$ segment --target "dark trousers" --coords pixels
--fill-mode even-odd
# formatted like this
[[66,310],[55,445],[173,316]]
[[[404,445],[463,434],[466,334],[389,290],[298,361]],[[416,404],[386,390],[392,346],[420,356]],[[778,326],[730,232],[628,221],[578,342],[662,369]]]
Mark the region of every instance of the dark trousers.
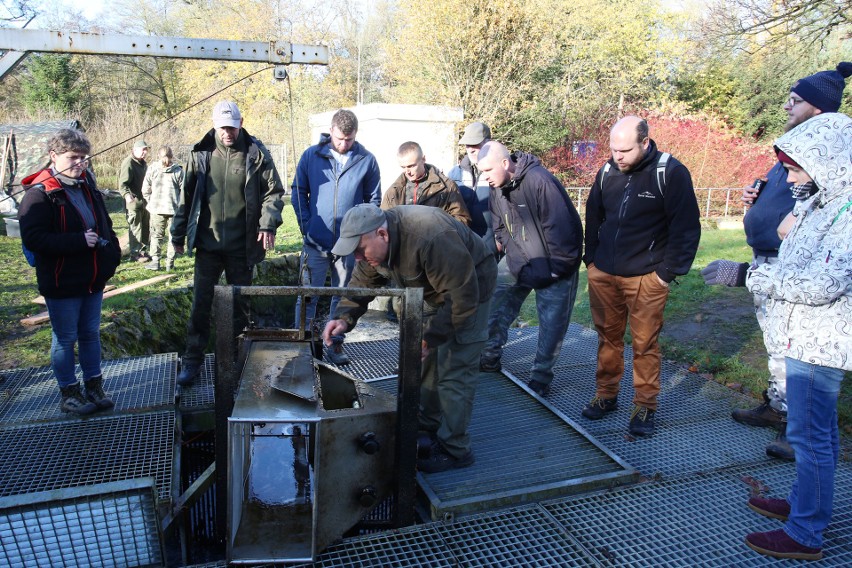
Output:
[[[211,313],[214,290],[224,272],[227,284],[239,286],[252,285],[252,268],[248,265],[245,257],[233,256],[197,250],[195,257],[194,286],[192,307],[187,328],[187,339],[186,350],[183,357],[184,363],[191,362],[199,363],[203,360],[204,352],[210,336]],[[234,336],[248,324],[248,316],[244,301],[238,301],[236,306]]]

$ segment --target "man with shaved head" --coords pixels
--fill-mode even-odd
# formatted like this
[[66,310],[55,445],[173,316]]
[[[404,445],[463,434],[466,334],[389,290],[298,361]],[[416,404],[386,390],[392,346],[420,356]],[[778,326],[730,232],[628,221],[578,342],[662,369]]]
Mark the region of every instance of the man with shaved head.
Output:
[[499,371],[503,347],[508,340],[508,327],[516,318],[525,300],[534,289],[539,323],[537,348],[528,387],[542,398],[549,395],[553,378],[553,366],[560,353],[564,337],[569,324],[576,295],[578,270],[582,253],[582,228],[580,218],[561,183],[533,155],[521,152],[511,154],[503,144],[492,140],[482,146],[478,154],[478,168],[492,189],[489,203],[497,246],[506,255],[505,260],[514,282],[495,295],[489,322],[489,339],[480,357],[480,370]]
[[599,338],[595,396],[582,412],[587,419],[599,419],[617,409],[617,399],[624,367],[624,335],[629,321],[632,336],[634,396],[629,428],[632,435],[649,435],[654,433],[654,418],[660,386],[661,357],[658,342],[671,281],[688,272],[694,259],[700,239],[700,216],[690,174],[686,167],[668,154],[660,152],[649,134],[648,122],[636,116],[627,116],[618,121],[612,129],[610,137],[611,158],[598,172],[587,202],[585,232],[586,251],[584,258],[587,268],[590,309]]

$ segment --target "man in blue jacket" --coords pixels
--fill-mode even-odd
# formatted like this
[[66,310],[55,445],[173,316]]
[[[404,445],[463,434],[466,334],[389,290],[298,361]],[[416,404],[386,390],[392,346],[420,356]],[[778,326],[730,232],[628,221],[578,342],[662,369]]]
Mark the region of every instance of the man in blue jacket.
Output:
[[649,435],[655,431],[654,418],[660,386],[661,355],[658,343],[670,282],[689,271],[700,240],[700,215],[689,170],[672,157],[659,151],[654,141],[650,139],[647,121],[635,116],[627,116],[618,121],[611,131],[610,146],[612,157],[599,172],[591,189],[586,209],[585,240],[590,309],[599,338],[595,396],[582,412],[587,419],[600,419],[607,413],[617,409],[617,398],[624,369],[624,334],[629,321],[633,346],[634,405],[629,426],[630,434]]
[[[322,134],[319,143],[306,149],[300,159],[292,186],[291,200],[303,238],[300,272],[302,285],[320,288],[325,285],[327,276],[330,270],[332,287],[347,287],[355,264],[354,255],[335,257],[331,251],[339,237],[341,224],[344,214],[359,203],[380,204],[381,192],[379,166],[374,156],[355,140],[358,129],[358,119],[352,111],[341,109],[333,115],[329,134]],[[348,363],[348,358],[342,350],[342,338],[335,338],[333,347],[327,351],[328,358],[337,365]],[[309,327],[316,315],[317,298],[306,298],[306,323]],[[300,322],[302,298],[298,297],[296,308],[296,323]],[[332,297],[330,312],[335,312],[340,297]]]
[[508,337],[508,327],[517,316],[524,301],[532,290],[536,290],[536,306],[540,324],[536,354],[528,387],[541,397],[548,396],[553,376],[553,366],[559,355],[576,298],[578,270],[581,260],[583,239],[581,221],[563,186],[533,155],[519,152],[512,155],[503,144],[492,140],[483,145],[478,154],[478,168],[493,190],[489,202],[497,248],[506,254],[506,264],[516,282],[506,288],[501,302],[491,307],[494,311],[489,318],[489,339],[481,354],[480,369],[486,371],[499,371],[502,351]]

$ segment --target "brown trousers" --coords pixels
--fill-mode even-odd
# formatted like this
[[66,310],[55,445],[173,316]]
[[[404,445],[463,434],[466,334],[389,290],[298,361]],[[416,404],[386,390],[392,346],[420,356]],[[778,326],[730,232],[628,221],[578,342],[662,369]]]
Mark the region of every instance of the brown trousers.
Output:
[[624,335],[629,321],[632,338],[633,358],[634,404],[653,410],[657,410],[657,399],[660,389],[661,358],[658,339],[663,323],[663,314],[669,291],[668,285],[662,283],[655,273],[631,277],[613,276],[590,266],[587,270],[590,308],[599,339],[596,378],[596,396],[607,399],[616,398],[619,392],[621,379],[624,371]]

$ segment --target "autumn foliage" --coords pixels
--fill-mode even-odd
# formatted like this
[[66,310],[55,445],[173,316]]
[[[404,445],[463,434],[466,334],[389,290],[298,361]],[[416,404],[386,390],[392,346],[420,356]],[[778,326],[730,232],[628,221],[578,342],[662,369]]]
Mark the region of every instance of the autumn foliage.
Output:
[[[741,187],[764,175],[776,161],[770,144],[756,142],[738,135],[720,122],[698,117],[680,117],[659,113],[645,115],[649,123],[651,137],[662,151],[669,152],[689,168],[695,188],[710,188]],[[550,150],[543,158],[544,163],[569,186],[585,187],[592,183],[598,170],[609,158],[609,130],[612,125],[606,124],[582,136],[586,143],[576,148],[574,142]],[[597,143],[592,151],[588,142]]]

